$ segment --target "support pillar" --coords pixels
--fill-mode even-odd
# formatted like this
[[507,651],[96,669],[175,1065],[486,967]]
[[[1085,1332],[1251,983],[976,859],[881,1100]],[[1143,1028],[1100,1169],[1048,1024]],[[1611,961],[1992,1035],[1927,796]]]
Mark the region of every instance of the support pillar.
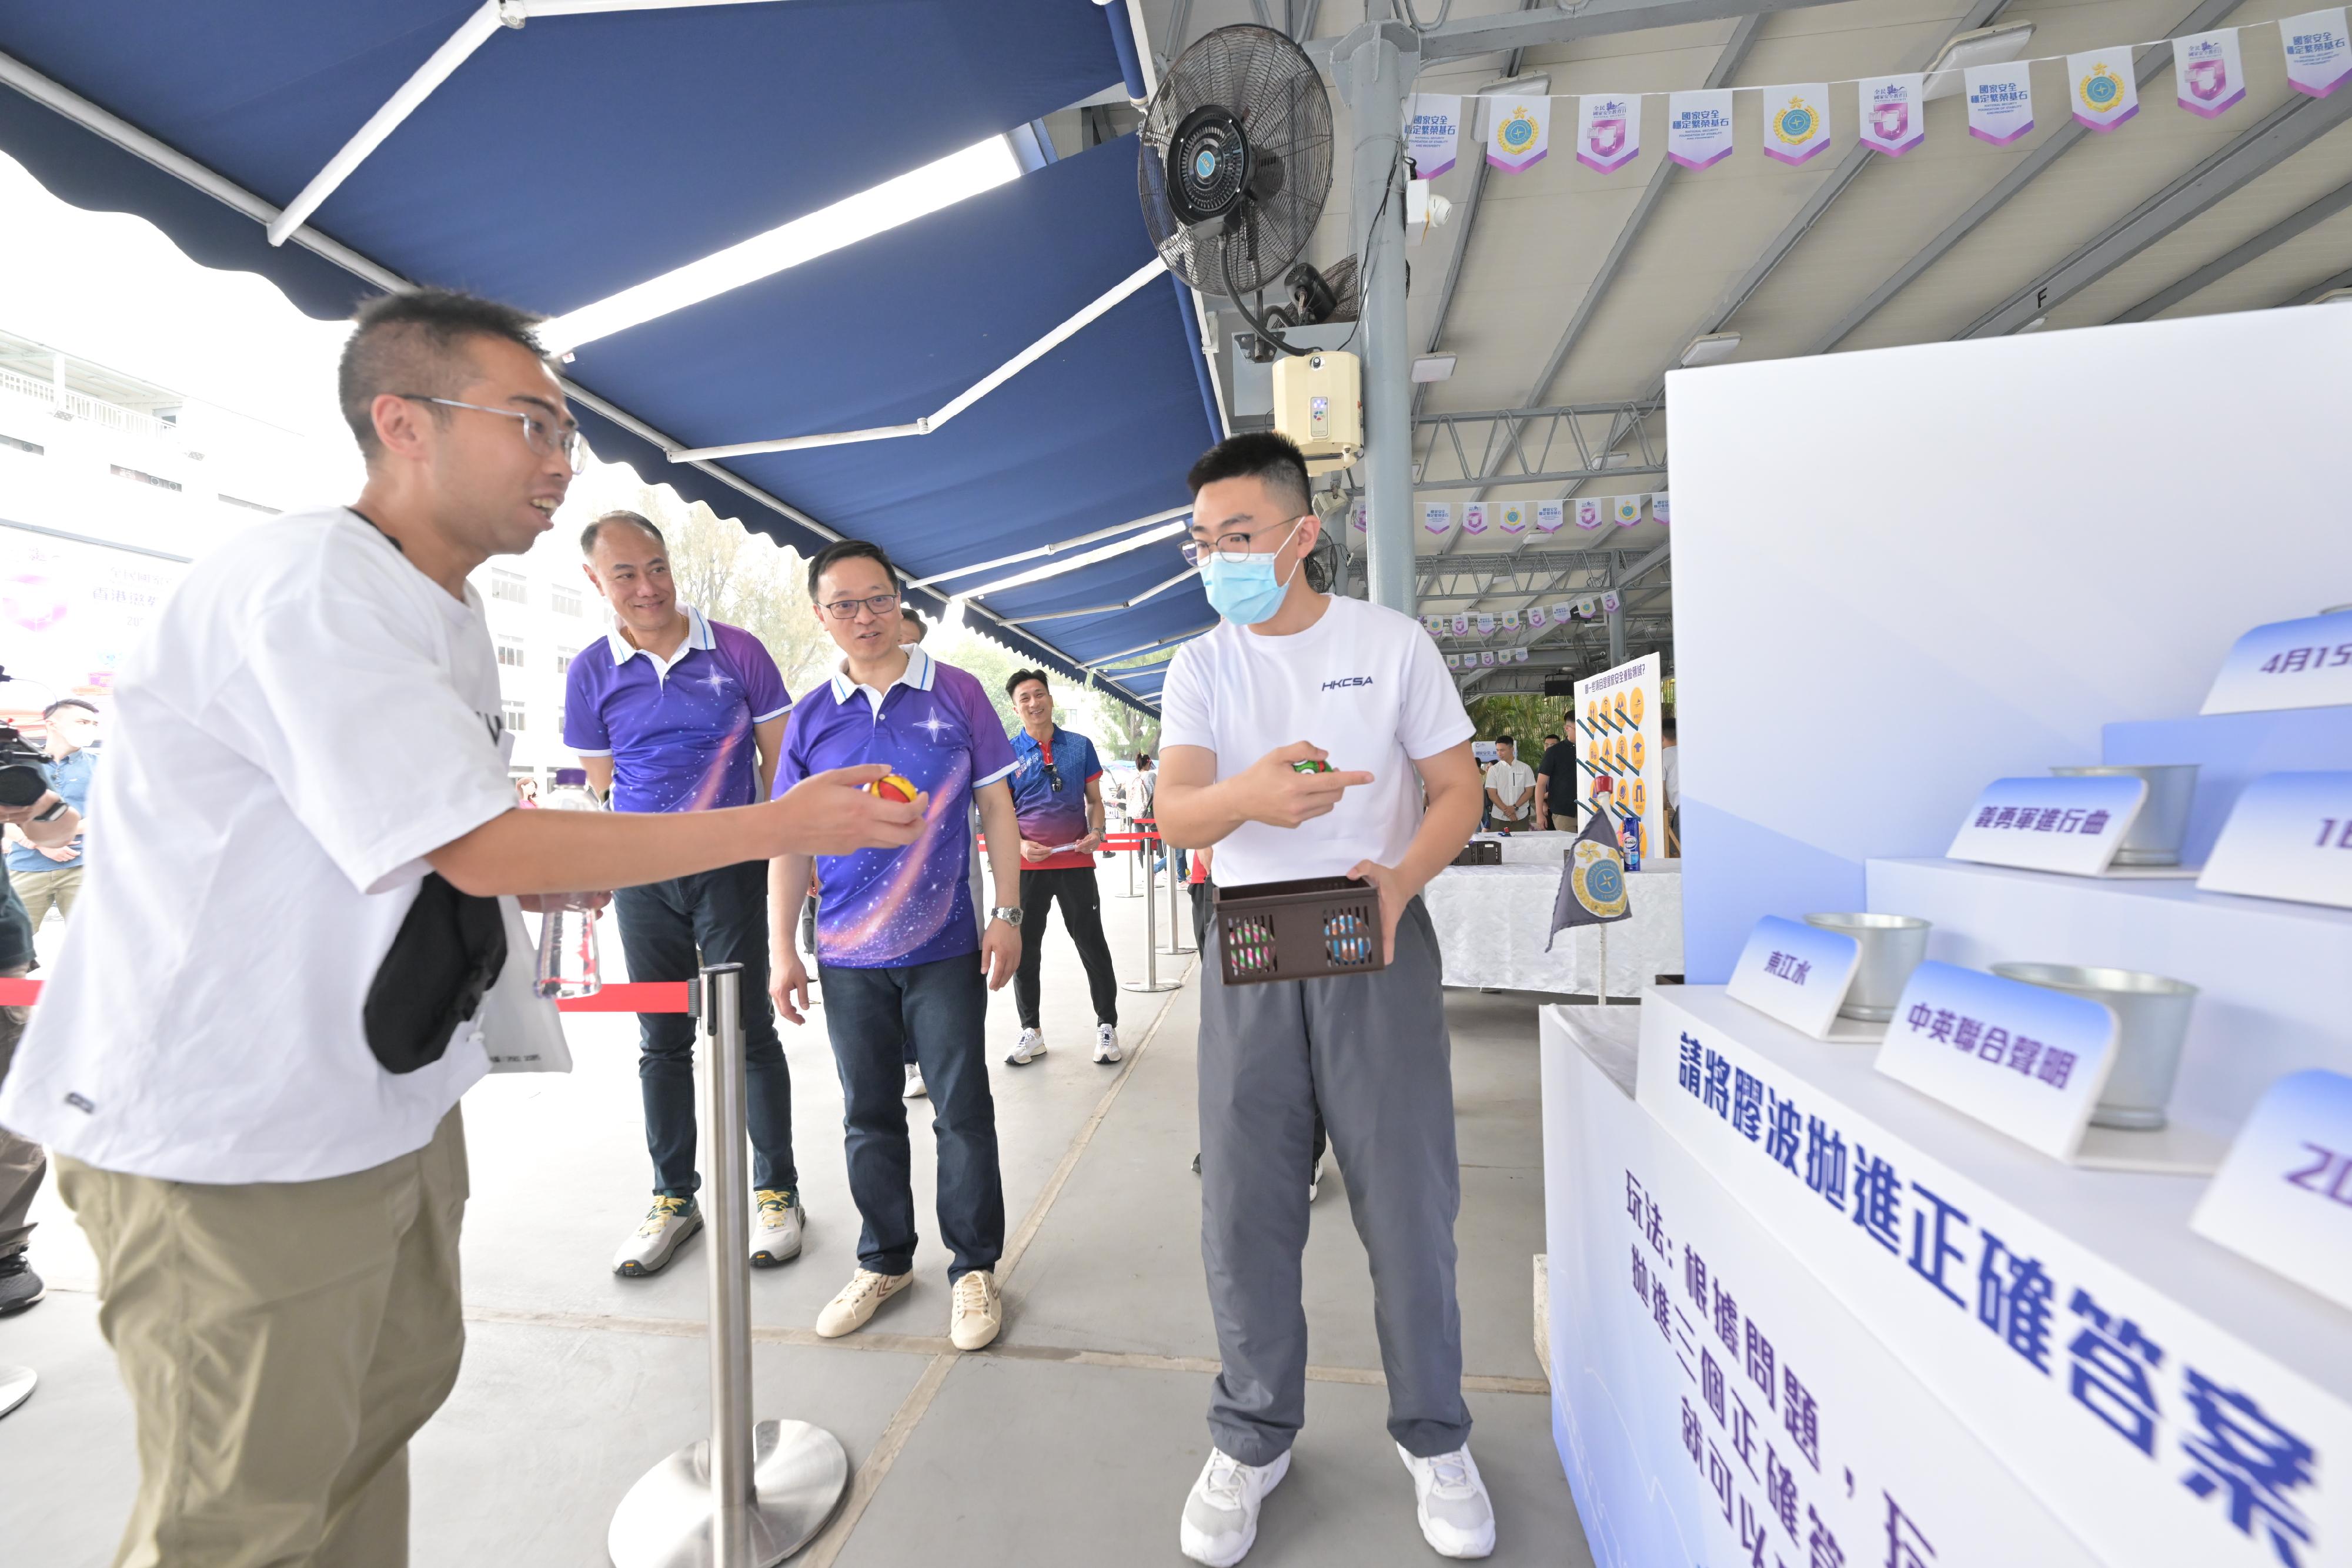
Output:
[[1415,613],[1411,364],[1413,351],[1407,337],[1402,144],[1406,99],[1421,65],[1418,43],[1412,30],[1398,20],[1362,25],[1335,46],[1331,63],[1343,99],[1351,110],[1352,156],[1349,239],[1357,246],[1362,288],[1363,396],[1366,449],[1362,461],[1368,549],[1368,598],[1406,614]]

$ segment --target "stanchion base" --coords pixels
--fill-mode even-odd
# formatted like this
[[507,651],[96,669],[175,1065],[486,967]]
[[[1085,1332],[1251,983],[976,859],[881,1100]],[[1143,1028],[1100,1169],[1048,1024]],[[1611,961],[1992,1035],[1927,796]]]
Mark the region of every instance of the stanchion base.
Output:
[[[831,1433],[805,1422],[760,1421],[753,1432],[753,1495],[751,1516],[751,1562],[760,1568],[772,1568],[813,1539],[833,1517],[848,1488],[849,1460],[842,1445]],[[688,1445],[661,1460],[633,1486],[618,1506],[608,1531],[608,1554],[614,1568],[709,1568],[714,1558],[708,1439]]]
[[0,1416],[5,1416],[25,1402],[35,1389],[38,1380],[37,1373],[28,1367],[11,1365],[0,1365]]
[[1180,988],[1181,983],[1174,980],[1162,980],[1156,982],[1120,982],[1120,988],[1130,992],[1155,993],[1171,991]]

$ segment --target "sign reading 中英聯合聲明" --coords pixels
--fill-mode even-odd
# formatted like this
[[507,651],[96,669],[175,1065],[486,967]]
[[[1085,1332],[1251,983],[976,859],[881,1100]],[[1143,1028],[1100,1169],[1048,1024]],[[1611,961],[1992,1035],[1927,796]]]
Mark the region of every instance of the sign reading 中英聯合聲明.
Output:
[[2238,797],[2197,884],[2200,890],[2352,908],[2352,770],[2273,773],[2255,779]]
[[1950,859],[2079,875],[2104,873],[2145,801],[2147,785],[2137,777],[2126,775],[2055,776],[1996,779],[1974,802],[1946,855]]
[[2352,612],[2336,612],[2260,626],[2242,635],[2231,648],[2200,712],[2205,715],[2352,705]]
[[2230,1153],[2191,1217],[2192,1230],[2347,1308],[2352,1308],[2352,1078],[2317,1069],[2293,1073],[2272,1085],[2233,1140]]
[[1843,1002],[1858,962],[1859,946],[1853,937],[1769,915],[1758,922],[1733,970],[1727,988],[1728,996],[1814,1039],[1826,1038]]
[[2056,1159],[2073,1159],[2114,1061],[2116,1019],[2112,1010],[2096,1001],[1941,962],[1927,961],[1913,972],[1874,1061],[1876,1070]]

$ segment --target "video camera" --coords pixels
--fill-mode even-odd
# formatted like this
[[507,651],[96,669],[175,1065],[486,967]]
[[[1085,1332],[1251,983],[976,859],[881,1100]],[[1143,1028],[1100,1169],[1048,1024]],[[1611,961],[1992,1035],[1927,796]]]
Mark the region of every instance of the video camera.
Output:
[[19,729],[0,723],[0,807],[21,808],[35,803],[52,788],[47,759],[43,750],[26,742]]

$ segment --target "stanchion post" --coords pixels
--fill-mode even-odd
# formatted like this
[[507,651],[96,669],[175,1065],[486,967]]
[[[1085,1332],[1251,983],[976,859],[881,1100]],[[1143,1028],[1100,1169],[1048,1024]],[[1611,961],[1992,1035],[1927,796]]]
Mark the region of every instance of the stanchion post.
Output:
[[1156,883],[1150,854],[1152,844],[1158,841],[1156,831],[1146,831],[1142,853],[1146,868],[1143,898],[1146,914],[1145,977],[1141,982],[1121,982],[1122,988],[1129,991],[1156,993],[1176,989],[1179,982],[1160,980],[1157,972],[1158,939]]
[[1161,845],[1168,862],[1170,925],[1168,952],[1172,956],[1182,956],[1196,951],[1185,939],[1180,904],[1181,890],[1172,847],[1166,845],[1164,839]]
[[848,1489],[849,1469],[845,1449],[828,1431],[797,1420],[755,1422],[751,1405],[744,1050],[741,1026],[740,965],[704,967],[697,1000],[709,1038],[704,1109],[707,1167],[701,1202],[706,1214],[710,1340],[710,1437],[675,1451],[642,1477],[624,1498],[608,1529],[608,1554],[615,1568],[772,1568],[809,1542],[829,1521]]

